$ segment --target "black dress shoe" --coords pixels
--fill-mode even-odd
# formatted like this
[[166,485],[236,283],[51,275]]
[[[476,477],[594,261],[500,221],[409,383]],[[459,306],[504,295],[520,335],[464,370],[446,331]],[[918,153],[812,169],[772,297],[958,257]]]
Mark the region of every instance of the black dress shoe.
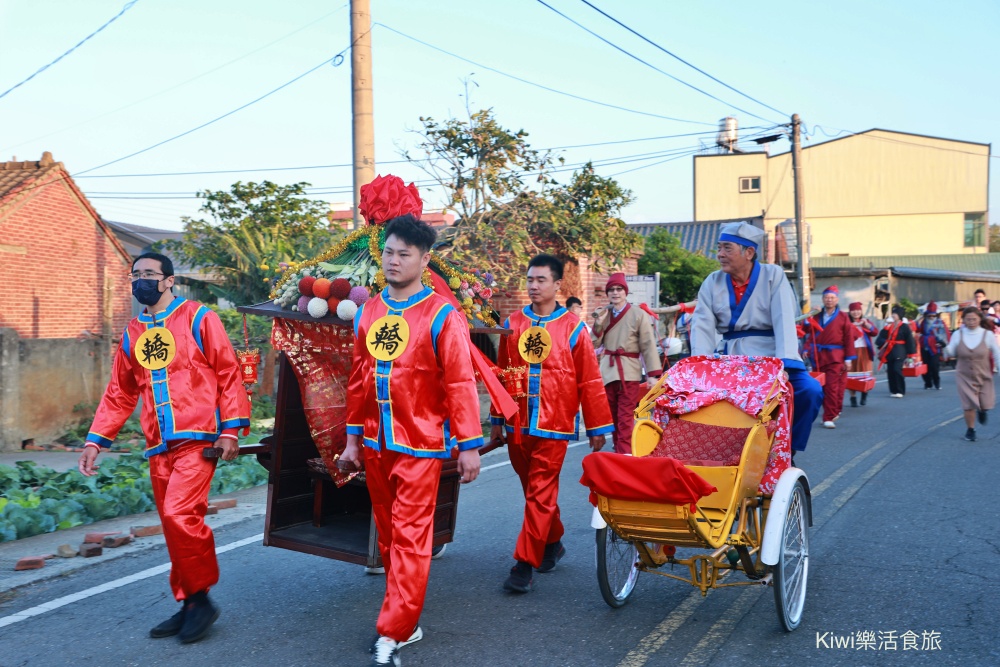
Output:
[[854,408],[858,407],[858,402],[857,397],[852,395],[851,397],[850,395],[850,407]]
[[150,630],[150,638],[164,638],[173,636],[179,633],[183,625],[185,614],[183,604],[181,610],[165,621],[159,624]]
[[202,639],[207,633],[212,624],[216,621],[219,615],[219,610],[208,598],[207,592],[202,591],[194,594],[185,601],[183,625],[177,638],[183,643],[191,643]]
[[555,568],[557,563],[565,555],[566,551],[560,540],[554,543],[547,544],[544,551],[542,562],[536,571],[540,573],[546,573],[551,571]]

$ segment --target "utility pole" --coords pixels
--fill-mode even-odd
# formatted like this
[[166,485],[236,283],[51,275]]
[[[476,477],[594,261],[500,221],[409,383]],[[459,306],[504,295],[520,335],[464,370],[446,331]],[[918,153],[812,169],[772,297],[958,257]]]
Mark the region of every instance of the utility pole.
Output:
[[796,226],[797,252],[797,277],[800,293],[800,307],[803,313],[810,307],[810,290],[808,284],[809,272],[808,268],[809,246],[803,216],[804,195],[802,177],[801,130],[801,121],[798,114],[792,114],[792,163],[794,194],[794,211]]
[[373,110],[371,22],[370,7],[370,0],[350,0],[351,36],[353,174],[354,205],[353,222],[355,230],[365,224],[359,211],[360,195],[360,187],[374,180],[375,172]]

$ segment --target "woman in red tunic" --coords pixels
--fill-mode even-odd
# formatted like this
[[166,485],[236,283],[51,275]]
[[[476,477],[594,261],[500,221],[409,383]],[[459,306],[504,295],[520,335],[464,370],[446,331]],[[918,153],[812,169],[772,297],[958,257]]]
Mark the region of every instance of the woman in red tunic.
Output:
[[[874,349],[872,340],[878,336],[878,330],[868,318],[863,317],[863,306],[861,302],[852,302],[849,306],[849,315],[851,322],[855,329],[854,349],[856,356],[853,371],[861,373],[871,373],[873,369]],[[859,405],[856,391],[850,389],[850,407],[856,407]],[[861,392],[860,405],[866,405],[868,392]]]

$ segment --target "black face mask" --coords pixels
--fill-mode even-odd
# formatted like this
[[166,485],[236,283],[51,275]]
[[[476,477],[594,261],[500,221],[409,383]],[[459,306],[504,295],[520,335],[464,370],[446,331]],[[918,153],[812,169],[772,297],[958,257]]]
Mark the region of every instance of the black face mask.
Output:
[[162,293],[158,288],[159,281],[155,279],[140,279],[132,282],[132,293],[138,302],[146,306],[153,306],[160,300]]

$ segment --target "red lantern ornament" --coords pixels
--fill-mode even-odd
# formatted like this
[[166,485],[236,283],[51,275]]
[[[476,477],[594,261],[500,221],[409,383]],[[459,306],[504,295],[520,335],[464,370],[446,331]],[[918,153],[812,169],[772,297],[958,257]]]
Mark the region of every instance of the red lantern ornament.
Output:
[[[246,314],[243,315],[245,349],[236,352],[240,368],[241,378],[247,393],[248,403],[252,403],[252,386],[258,382],[258,368],[260,361],[260,356],[259,349],[249,347],[248,326],[247,328]],[[250,427],[246,426],[242,434],[244,437],[249,435]]]

